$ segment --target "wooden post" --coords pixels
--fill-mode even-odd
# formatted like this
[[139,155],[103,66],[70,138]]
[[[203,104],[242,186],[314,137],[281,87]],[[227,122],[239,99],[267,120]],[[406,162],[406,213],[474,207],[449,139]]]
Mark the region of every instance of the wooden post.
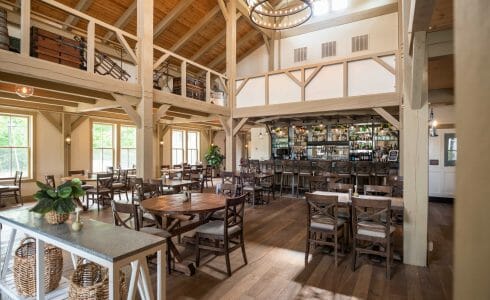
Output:
[[64,176],[68,176],[68,172],[71,168],[71,145],[66,142],[66,138],[69,137],[71,138],[72,128],[71,116],[72,115],[63,113],[62,116],[62,134],[64,149],[63,155],[64,159]]
[[93,21],[89,21],[87,29],[87,51],[86,56],[87,54],[87,71],[90,73],[94,73],[95,63],[95,22]]
[[186,65],[186,61],[182,61],[181,66],[181,95],[184,97],[186,97],[186,80],[187,74]]
[[490,167],[490,136],[486,130],[488,126],[488,113],[490,109],[490,86],[488,82],[490,63],[488,56],[488,46],[490,42],[490,23],[488,19],[489,4],[488,0],[478,0],[469,2],[462,0],[454,0],[455,25],[454,31],[455,45],[455,94],[457,145],[456,194],[454,221],[454,273],[453,280],[454,288],[452,298],[457,299],[490,299],[490,244],[489,233],[490,219],[488,215],[490,208],[490,203],[488,195],[488,171]]
[[211,74],[208,70],[206,73],[206,94],[205,98],[206,102],[210,102],[211,100]]
[[[226,72],[228,79],[227,83],[228,87],[228,106],[232,111],[236,106],[236,39],[237,35],[236,12],[236,0],[230,0],[227,5],[228,13],[228,19],[226,23]],[[230,116],[226,121],[227,126],[229,129],[226,133],[225,149],[226,165],[226,171],[236,171],[236,142],[235,137],[233,134],[233,129],[235,126],[233,118]]]
[[21,18],[20,22],[21,32],[21,47],[20,51],[21,55],[25,56],[29,56],[30,54],[30,24],[31,4],[31,0],[22,0],[21,3]]
[[137,130],[137,176],[147,179],[154,175],[153,156],[153,60],[153,0],[137,0],[137,12],[138,60],[138,78],[142,88],[141,100],[137,106],[137,111],[141,119],[141,125]]

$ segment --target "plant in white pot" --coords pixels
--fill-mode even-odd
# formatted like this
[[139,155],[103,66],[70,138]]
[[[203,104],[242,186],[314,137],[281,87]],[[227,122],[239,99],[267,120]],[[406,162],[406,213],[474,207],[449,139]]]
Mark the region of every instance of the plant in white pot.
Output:
[[55,188],[38,181],[36,183],[40,190],[33,197],[38,201],[36,205],[29,210],[43,215],[49,224],[62,224],[69,218],[69,214],[75,211],[76,205],[74,199],[84,196],[85,192],[81,187],[81,181],[78,179],[73,179],[62,184]]

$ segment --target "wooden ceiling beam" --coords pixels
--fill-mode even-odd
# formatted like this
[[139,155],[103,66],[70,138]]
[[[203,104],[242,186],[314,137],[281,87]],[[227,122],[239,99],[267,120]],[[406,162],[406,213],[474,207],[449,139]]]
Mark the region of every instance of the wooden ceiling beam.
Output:
[[56,92],[69,94],[83,97],[99,99],[114,100],[112,96],[109,93],[101,92],[89,89],[74,86],[36,78],[4,72],[0,72],[0,81],[13,83],[18,84],[23,84],[33,86],[33,87]]
[[[92,4],[93,0],[79,0],[75,7],[73,8],[81,12],[85,12],[90,6]],[[73,15],[69,15],[65,20],[62,26],[63,29],[66,30],[72,26],[76,25],[77,21],[78,23],[79,18]]]
[[[190,59],[190,60],[195,61],[199,60],[200,57],[212,48],[224,38],[225,38],[226,34],[226,29],[224,29],[217,34],[214,38],[209,41],[199,49],[199,51],[194,54]],[[237,17],[237,23],[239,19],[242,16],[241,13],[237,13],[236,19]]]
[[63,112],[63,108],[62,106],[47,104],[36,103],[34,102],[20,101],[2,98],[0,98],[0,106],[4,106],[29,109],[37,110],[41,110],[57,112]]
[[[41,98],[64,101],[68,101],[78,103],[96,104],[96,99],[87,98],[73,95],[69,94],[55,92],[48,90],[44,90],[39,88],[35,88],[33,95],[34,96]],[[6,82],[0,82],[0,91],[11,93],[15,93],[15,84],[11,84]]]
[[[136,11],[137,7],[137,1],[135,0],[126,10],[113,25],[114,26],[121,29],[125,27],[129,22],[131,18]],[[103,40],[104,44],[106,41],[111,40],[114,35],[114,31],[109,31],[104,35]]]
[[187,114],[204,117],[208,117],[209,115],[209,113],[205,112],[192,110],[175,106],[171,106],[169,110],[169,111],[179,113]]
[[[239,39],[236,45],[237,49],[241,47],[244,44],[248,42],[259,34],[259,32],[252,30],[249,31],[249,32]],[[213,61],[211,61],[208,65],[209,68],[213,68],[219,65],[222,61],[226,60],[226,52],[225,52],[220,55],[216,57]]]
[[59,106],[76,107],[78,106],[78,104],[74,102],[55,100],[37,97],[35,96],[31,96],[27,98],[24,98],[19,96],[14,92],[10,92],[0,91],[0,97],[5,99],[9,99],[19,101],[23,101],[37,103],[55,105]]
[[220,10],[219,6],[216,6],[211,10],[193,27],[174,44],[170,50],[170,51],[175,52],[179,50],[193,35],[200,31],[212,20],[213,20]]
[[182,14],[193,1],[194,0],[182,0],[161,20],[160,21],[155,27],[154,25],[154,32],[153,36],[155,40],[180,14]]

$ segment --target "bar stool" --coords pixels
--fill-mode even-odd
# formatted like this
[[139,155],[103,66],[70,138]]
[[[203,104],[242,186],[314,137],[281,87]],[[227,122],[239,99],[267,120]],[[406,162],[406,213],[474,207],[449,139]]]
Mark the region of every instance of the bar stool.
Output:
[[275,187],[280,187],[281,185],[282,173],[283,169],[282,165],[283,161],[277,159],[273,161],[274,182]]
[[313,175],[312,170],[312,162],[310,161],[299,161],[298,168],[299,166],[298,170],[297,193],[297,197],[299,197],[299,194],[300,190],[303,191],[310,191],[308,181],[309,177]]
[[386,185],[390,170],[390,164],[387,162],[376,162],[374,166],[374,184],[377,185]]
[[352,163],[349,161],[336,161],[334,170],[338,177],[340,177],[343,183],[351,183],[352,169]]
[[284,160],[282,166],[281,180],[280,187],[280,195],[282,196],[284,188],[289,189],[291,189],[291,193],[295,192],[294,191],[294,177],[296,173],[297,175],[297,166],[296,161],[290,160]]
[[355,171],[354,173],[356,178],[356,182],[355,182],[358,187],[358,189],[366,184],[367,180],[367,184],[371,184],[371,181],[372,163],[368,161],[357,161],[355,165]]

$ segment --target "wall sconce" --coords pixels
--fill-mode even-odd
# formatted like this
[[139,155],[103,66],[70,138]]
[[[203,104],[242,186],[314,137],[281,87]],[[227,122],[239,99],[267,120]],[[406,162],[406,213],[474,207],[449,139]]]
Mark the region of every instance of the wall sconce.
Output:
[[32,96],[34,92],[34,88],[29,86],[20,85],[16,85],[15,87],[15,91],[17,95],[23,98],[26,98]]
[[259,134],[259,139],[263,139],[263,134],[261,131]]
[[66,144],[69,145],[71,144],[71,137],[69,136],[68,135],[65,139]]
[[431,108],[431,110],[429,118],[429,135],[432,137],[436,137],[438,136],[437,131],[437,127],[438,123],[434,116],[433,108]]
[[160,142],[160,145],[164,146],[162,145],[164,145],[164,141],[162,139]]

